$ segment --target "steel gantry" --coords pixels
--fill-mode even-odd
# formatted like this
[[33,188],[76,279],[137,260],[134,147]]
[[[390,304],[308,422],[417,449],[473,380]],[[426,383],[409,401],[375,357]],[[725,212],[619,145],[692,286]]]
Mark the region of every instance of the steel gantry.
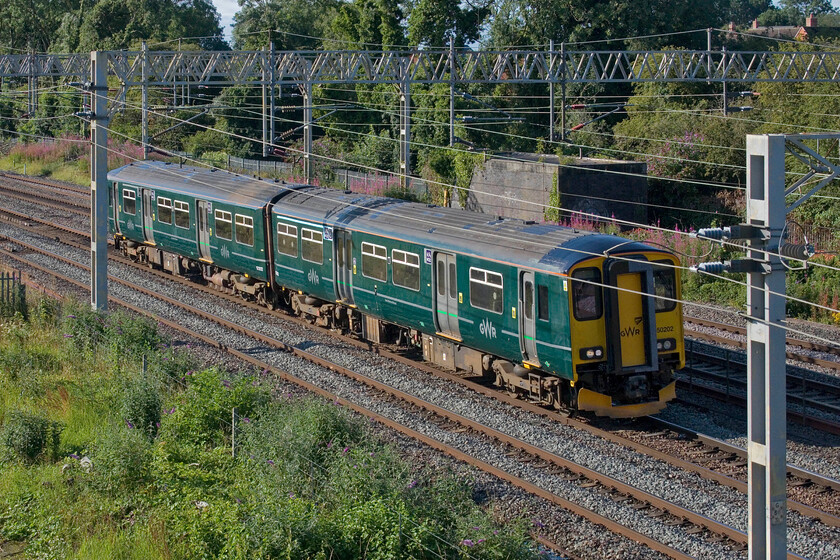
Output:
[[[44,77],[94,85],[98,106],[110,80],[116,94],[107,97],[107,111],[92,110],[100,128],[96,137],[103,137],[108,116],[126,106],[128,90],[140,86],[146,94],[149,87],[170,87],[188,92],[190,87],[240,85],[262,87],[266,107],[274,106],[274,89],[296,84],[303,97],[304,177],[312,178],[313,85],[343,83],[394,84],[400,95],[400,178],[404,186],[410,175],[410,155],[411,85],[448,83],[452,92],[456,84],[487,83],[548,84],[553,94],[555,83],[564,86],[574,83],[701,82],[742,83],[769,82],[840,82],[840,52],[724,52],[711,50],[689,51],[568,51],[562,43],[559,52],[552,41],[550,50],[482,51],[449,48],[394,51],[276,51],[272,48],[256,51],[119,51],[95,53],[96,71],[92,70],[91,54],[44,54],[0,55],[0,78],[17,78],[32,81]],[[274,145],[273,110],[263,128],[264,154]],[[142,96],[143,151],[149,148],[147,95]],[[103,187],[104,181],[94,164],[92,182]],[[102,292],[92,295],[93,301],[106,306],[107,296]],[[553,127],[555,120],[553,101],[550,118]],[[102,228],[92,225],[94,233]]]

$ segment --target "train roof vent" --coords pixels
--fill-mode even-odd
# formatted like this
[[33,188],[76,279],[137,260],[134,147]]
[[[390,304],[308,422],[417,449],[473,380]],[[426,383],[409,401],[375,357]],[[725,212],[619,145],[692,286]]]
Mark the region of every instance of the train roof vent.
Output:
[[534,220],[525,220],[522,222],[526,225],[535,225],[537,222]]
[[210,171],[212,173],[216,172],[218,170],[214,168],[210,168],[209,172]]

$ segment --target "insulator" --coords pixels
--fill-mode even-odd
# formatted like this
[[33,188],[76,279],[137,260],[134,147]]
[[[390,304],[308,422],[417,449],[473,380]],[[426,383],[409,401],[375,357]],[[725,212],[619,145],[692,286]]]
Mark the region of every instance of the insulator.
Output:
[[728,231],[729,228],[702,228],[697,231],[698,232],[694,235],[699,238],[705,238],[715,240],[720,240],[724,238],[729,232]]
[[714,274],[720,274],[726,271],[727,267],[725,263],[721,262],[707,262],[703,263],[700,263],[694,267],[691,267],[696,271],[705,273]]
[[807,244],[792,244],[784,243],[779,248],[779,253],[782,257],[799,260],[806,260],[815,254],[813,245]]

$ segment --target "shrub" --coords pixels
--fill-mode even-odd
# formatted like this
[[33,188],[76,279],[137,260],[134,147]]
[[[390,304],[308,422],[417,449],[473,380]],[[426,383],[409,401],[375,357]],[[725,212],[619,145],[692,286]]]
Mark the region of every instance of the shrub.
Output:
[[122,400],[122,410],[123,418],[129,428],[138,430],[153,439],[157,433],[160,424],[162,399],[156,386],[147,379],[143,378],[127,383]]
[[130,494],[146,480],[151,462],[151,443],[142,431],[121,426],[114,426],[106,431],[94,447],[91,455],[92,467],[85,479],[95,490],[111,495]]
[[32,463],[47,451],[54,460],[58,453],[58,447],[61,428],[59,423],[49,421],[42,416],[30,414],[18,411],[13,411],[6,416],[6,420],[0,440],[11,455],[25,460]]
[[167,438],[178,439],[186,444],[201,445],[221,445],[230,432],[232,409],[236,408],[241,417],[253,417],[262,404],[268,400],[267,393],[252,383],[252,378],[235,379],[223,377],[222,373],[215,369],[210,369],[187,375],[188,387],[178,398],[171,413],[171,421],[164,423],[163,428]]

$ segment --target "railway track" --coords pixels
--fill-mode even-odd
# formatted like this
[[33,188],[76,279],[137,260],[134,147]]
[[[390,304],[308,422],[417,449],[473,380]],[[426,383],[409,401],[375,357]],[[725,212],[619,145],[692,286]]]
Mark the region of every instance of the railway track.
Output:
[[0,175],[0,192],[5,196],[9,196],[17,198],[24,201],[36,204],[57,210],[62,210],[74,213],[80,215],[90,215],[90,210],[89,195],[85,197],[69,191],[65,191],[62,198],[51,196],[30,188],[28,189],[16,186],[16,181],[9,181],[6,176]]
[[[746,534],[696,513],[563,458],[456,413],[303,350],[211,314],[200,311],[187,304],[115,278],[110,280],[162,301],[173,309],[192,314],[253,339],[274,350],[290,354],[366,385],[386,398],[399,400],[415,414],[421,414],[436,427],[447,432],[462,434],[468,432],[498,446],[500,453],[518,463],[565,479],[596,494],[607,494],[618,503],[631,501],[640,510],[648,509],[650,518],[671,522],[675,527],[682,527],[691,534],[704,534],[716,543],[728,538],[734,547],[744,548],[746,541]],[[210,336],[182,326],[180,322],[167,319],[117,297],[110,297],[111,302],[150,317],[168,327],[222,349],[236,357],[259,368],[270,370],[280,378],[356,411],[454,458],[465,462],[606,528],[643,544],[672,558],[683,560],[691,557],[630,528],[542,488],[495,465],[467,454],[456,447],[405,426],[298,377],[248,353],[242,352]],[[42,267],[41,272],[53,275],[81,289],[86,289],[85,283]],[[84,266],[67,259],[65,263],[84,268]],[[19,254],[3,253],[8,258],[19,258]],[[58,254],[50,257],[62,259]]]
[[[724,401],[746,406],[746,397],[748,373],[744,353],[723,349],[722,354],[714,353],[712,347],[688,340],[686,346],[686,367],[678,373],[678,388],[707,395]],[[821,379],[809,370],[788,366],[786,379],[788,419],[830,433],[840,435],[840,384]]]
[[[796,352],[786,351],[787,359],[819,366],[840,373],[840,348],[833,346],[807,341],[793,337],[786,337],[786,344],[791,347],[796,347],[837,357],[834,359],[824,359]],[[689,331],[689,336],[702,340],[743,349],[747,348],[745,328],[728,324],[691,317],[685,317],[685,323],[727,332],[736,335],[740,338],[725,337],[699,331]]]
[[[690,442],[689,450],[684,455],[700,457],[702,461],[690,462],[684,461],[685,465],[673,459],[663,458],[671,463],[684,469],[699,473],[706,478],[712,479],[730,487],[745,491],[745,483],[736,479],[728,480],[710,469],[705,469],[708,473],[702,473],[703,467],[699,464],[717,460],[734,463],[737,468],[739,455],[743,451],[699,434],[691,434],[685,429],[678,429],[671,426],[656,430],[632,430],[643,434],[639,437],[652,439],[670,434],[677,434],[670,439],[678,440],[686,440]],[[619,500],[630,501],[633,497],[625,497],[625,493],[618,490],[615,485],[605,484],[597,480],[593,480],[580,473],[570,469],[564,465],[552,462],[550,457],[546,459],[536,453],[531,453],[529,449],[511,444],[511,457],[521,457],[524,464],[539,464],[544,461],[552,465],[554,469],[565,468],[571,477],[584,477],[578,480],[586,480],[583,484],[588,485],[594,482],[593,488],[600,487],[603,492],[612,494]],[[836,481],[820,477],[814,473],[808,473],[791,467],[788,472],[792,482],[790,486],[798,492],[809,490],[818,495],[829,494],[828,502],[832,503],[831,496],[839,490]],[[828,525],[837,526],[837,519],[834,515],[791,501],[789,507],[802,513],[819,519]],[[521,405],[540,414],[549,416],[555,421],[571,424],[578,421],[571,419],[564,419],[552,412],[548,412],[520,401]],[[616,428],[610,428],[599,435],[617,441],[622,441],[622,436],[618,435]],[[660,452],[652,452],[653,447],[648,446],[648,451],[642,451],[646,446],[637,444],[634,448],[648,455],[655,456],[664,455]],[[673,514],[672,521],[682,523],[689,523],[688,518]],[[460,381],[469,384],[477,391],[482,391],[481,386],[477,387],[473,381],[460,378]],[[496,393],[495,398],[502,400],[515,400],[507,396]],[[646,509],[650,507],[649,502],[644,501],[638,502],[639,507]],[[734,546],[739,546],[737,540],[723,533],[724,538],[730,538]],[[694,530],[703,526],[702,520],[698,519],[698,524],[690,528]],[[707,534],[713,540],[720,538],[721,534]],[[628,438],[624,438],[624,445],[633,446]],[[400,359],[399,355],[391,354],[392,359]],[[447,422],[455,422],[451,418],[444,416]],[[74,231],[78,235],[87,235],[82,232]],[[387,351],[381,350],[381,354],[388,355]],[[658,515],[659,508],[655,508],[654,513]],[[703,528],[699,529],[698,534],[704,532]],[[356,340],[356,344],[367,345]],[[465,424],[457,423],[462,429]],[[86,243],[81,243],[81,247],[86,247]],[[418,367],[417,363],[412,363],[413,367]],[[597,428],[593,428],[593,433],[597,433]],[[168,275],[162,274],[168,278],[172,279]],[[474,429],[467,425],[467,429]],[[449,376],[456,379],[458,376]],[[612,429],[612,437],[609,436]],[[494,435],[486,437],[497,437]]]
[[[505,439],[504,434],[486,431],[484,437],[495,438],[509,445],[508,456],[516,458],[518,462],[530,465],[536,464],[546,468],[559,469],[557,474],[581,481],[581,485],[592,488],[600,488],[602,492],[612,495],[616,500],[631,503],[640,509],[651,509],[650,513],[655,516],[670,515],[669,522],[680,524],[694,524],[686,529],[697,534],[705,533],[710,540],[730,539],[734,547],[743,546],[744,541],[739,539],[737,532],[729,532],[723,529],[713,530],[707,527],[716,527],[710,520],[699,514],[692,516],[690,511],[671,507],[670,509],[663,503],[651,500],[648,495],[635,493],[632,489],[596,474],[589,475],[572,465],[560,461],[555,457],[514,439]],[[444,422],[455,422],[460,430],[464,428],[478,432],[476,427],[468,422],[463,424],[459,418],[443,414]],[[824,513],[822,521],[836,526],[837,521],[831,522],[832,516]],[[806,507],[797,509],[802,513],[818,516],[818,512],[812,511]],[[542,411],[541,413],[550,415],[555,419],[559,419],[555,414]],[[414,404],[428,409],[427,404]],[[818,486],[817,481],[808,485]],[[81,282],[79,287],[86,288]],[[734,484],[727,484],[732,487],[738,486]],[[361,346],[367,345],[356,341]],[[170,279],[169,275],[161,275]],[[81,243],[82,249],[86,245]]]

